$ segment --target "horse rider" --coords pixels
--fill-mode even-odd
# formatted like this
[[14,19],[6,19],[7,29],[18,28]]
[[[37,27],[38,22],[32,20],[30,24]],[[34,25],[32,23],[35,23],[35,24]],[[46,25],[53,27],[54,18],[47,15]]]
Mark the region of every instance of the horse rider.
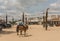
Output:
[[16,23],[18,24],[16,25],[23,26],[24,26],[24,23],[21,21]]
[[21,22],[19,22],[19,26],[24,26],[24,24],[21,20]]

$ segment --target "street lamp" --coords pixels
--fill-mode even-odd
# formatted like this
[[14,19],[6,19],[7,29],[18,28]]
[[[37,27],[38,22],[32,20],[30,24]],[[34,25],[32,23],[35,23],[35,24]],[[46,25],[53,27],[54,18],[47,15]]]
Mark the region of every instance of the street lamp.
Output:
[[48,26],[47,24],[48,12],[49,8],[47,8],[46,13],[46,31]]
[[22,21],[24,24],[24,11],[22,17]]
[[6,25],[8,21],[8,17],[6,13]]

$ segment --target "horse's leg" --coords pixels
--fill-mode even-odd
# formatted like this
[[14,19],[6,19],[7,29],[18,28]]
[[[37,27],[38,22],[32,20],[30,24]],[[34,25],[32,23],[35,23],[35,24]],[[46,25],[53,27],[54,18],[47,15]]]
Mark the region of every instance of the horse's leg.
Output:
[[26,30],[24,30],[24,36],[26,36]]
[[17,35],[19,35],[19,29],[17,32]]
[[20,32],[20,35],[22,35],[22,29]]
[[16,32],[17,30],[17,35],[19,35],[19,29],[17,27]]

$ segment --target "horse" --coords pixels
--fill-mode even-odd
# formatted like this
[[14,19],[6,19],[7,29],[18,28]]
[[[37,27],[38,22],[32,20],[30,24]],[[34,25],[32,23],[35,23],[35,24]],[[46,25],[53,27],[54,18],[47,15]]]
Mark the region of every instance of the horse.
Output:
[[18,25],[17,24],[16,32],[17,30],[17,35],[19,35],[19,31],[20,31],[20,35],[23,35],[22,32],[23,31],[24,31],[24,36],[26,36],[26,32],[28,29],[28,25],[22,25],[24,26]]

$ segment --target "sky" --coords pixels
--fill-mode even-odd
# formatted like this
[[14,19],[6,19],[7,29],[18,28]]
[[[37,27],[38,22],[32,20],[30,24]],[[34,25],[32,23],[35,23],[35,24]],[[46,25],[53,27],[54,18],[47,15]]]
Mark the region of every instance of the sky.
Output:
[[49,10],[49,14],[60,14],[60,0],[0,0],[0,16],[5,17],[6,13],[7,13],[9,17],[15,16],[14,17],[14,18],[18,18],[21,17],[22,13],[22,12],[26,12],[25,13],[30,15],[31,14],[36,14],[40,15],[38,14],[42,15],[40,13],[44,12],[44,10],[45,12],[47,8],[51,8]]

